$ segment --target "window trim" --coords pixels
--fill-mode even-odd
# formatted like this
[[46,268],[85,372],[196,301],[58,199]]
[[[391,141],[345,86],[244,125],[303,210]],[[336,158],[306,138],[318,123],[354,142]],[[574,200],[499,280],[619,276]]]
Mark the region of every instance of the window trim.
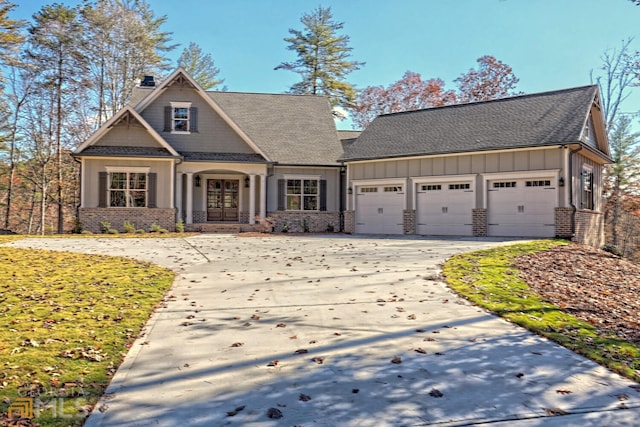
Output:
[[[581,209],[590,210],[595,210],[595,203],[594,192],[595,188],[594,177],[594,170],[592,166],[587,164],[583,164],[581,168],[580,179],[580,205]],[[588,183],[589,187],[588,190],[585,186],[587,185],[586,177],[590,178]]]
[[[106,166],[105,170],[107,174],[106,190],[106,207],[110,209],[136,209],[149,207],[150,197],[150,167],[140,167],[122,166],[120,167]],[[145,174],[145,190],[135,189],[132,191],[144,191],[145,195],[145,206],[129,206],[129,200],[128,193],[133,190],[129,188],[129,174],[134,174],[132,173]],[[126,183],[127,188],[123,189],[111,189],[111,175],[114,173],[126,173]],[[125,195],[125,201],[128,206],[111,206],[111,191],[124,191]]]
[[[171,133],[174,134],[181,134],[185,135],[187,134],[191,134],[191,110],[192,102],[175,102],[170,102],[171,108],[171,119],[170,117]],[[183,131],[175,130],[175,121],[176,123],[175,114],[175,110],[179,108],[185,108],[187,112],[187,131]]]
[[[320,211],[321,197],[321,183],[322,177],[319,175],[283,175],[284,183],[284,205],[285,211],[296,212],[316,212]],[[295,181],[301,181],[301,192],[299,195],[291,194],[291,196],[300,196],[300,209],[289,209],[288,199],[290,195],[288,192],[288,181]],[[312,181],[316,181],[317,185],[317,194],[304,195],[304,180]],[[304,197],[316,197],[316,209],[304,209]]]

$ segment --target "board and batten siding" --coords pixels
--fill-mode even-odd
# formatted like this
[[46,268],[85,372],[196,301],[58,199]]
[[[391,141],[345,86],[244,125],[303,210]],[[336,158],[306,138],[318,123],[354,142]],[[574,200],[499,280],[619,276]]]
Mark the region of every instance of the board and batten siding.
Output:
[[349,176],[351,180],[359,180],[401,178],[416,176],[460,175],[478,173],[507,172],[514,172],[530,170],[560,169],[563,163],[562,150],[555,148],[537,150],[452,156],[430,157],[423,158],[396,160],[389,160],[353,163],[349,163]]
[[172,178],[173,160],[123,159],[95,159],[85,158],[83,162],[83,178],[84,208],[91,208],[98,207],[99,201],[99,172],[106,172],[106,167],[150,167],[149,173],[157,173],[156,190],[156,207],[165,209],[172,207],[173,195],[170,190],[172,188],[171,183]]
[[[178,88],[174,86],[168,88],[152,103],[140,113],[144,118],[168,143],[178,151],[195,152],[238,153],[254,153],[254,151],[210,106],[200,95],[190,88]],[[165,107],[170,106],[172,102],[191,102],[193,107],[198,109],[197,119],[198,123],[198,132],[193,132],[189,134],[174,134],[164,131],[164,115]]]
[[119,125],[110,129],[100,140],[97,146],[108,146],[131,147],[146,147],[161,148],[161,145],[147,131],[147,130],[139,126],[132,126],[128,127],[123,125]]
[[581,195],[582,188],[581,175],[582,169],[584,165],[591,166],[593,173],[593,181],[594,185],[593,192],[595,205],[593,211],[602,211],[603,209],[602,195],[603,189],[603,166],[584,156],[579,153],[575,153],[572,163],[573,172],[572,170],[573,182],[572,188],[573,192],[573,202],[578,209],[580,209]]
[[[353,163],[349,163],[349,180],[366,180],[419,177],[435,177],[489,173],[535,171],[561,169],[564,161],[563,150],[553,146],[553,148],[494,153],[490,152],[486,153],[426,157],[413,159],[381,160]],[[475,184],[476,206],[482,206],[482,183],[478,178]],[[407,209],[413,209],[412,200],[408,191],[407,196]],[[348,187],[353,187],[350,183]]]
[[303,176],[319,176],[321,180],[326,180],[326,211],[338,211],[340,206],[339,201],[340,192],[339,185],[339,179],[340,173],[339,168],[287,167],[276,167],[273,174],[267,181],[268,188],[267,189],[267,211],[278,211],[278,180],[284,179],[285,176],[292,176],[296,175]]

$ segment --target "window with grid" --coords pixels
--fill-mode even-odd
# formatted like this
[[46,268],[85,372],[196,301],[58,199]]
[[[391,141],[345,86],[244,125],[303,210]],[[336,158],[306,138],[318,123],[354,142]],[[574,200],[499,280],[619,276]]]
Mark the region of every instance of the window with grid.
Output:
[[593,191],[594,187],[593,176],[593,169],[590,167],[585,165],[582,169],[581,180],[581,189],[581,208],[583,209],[594,210],[594,202]]
[[147,207],[147,174],[138,172],[111,172],[109,175],[109,207]]
[[286,179],[286,210],[316,211],[319,207],[318,203],[319,195],[319,179]]

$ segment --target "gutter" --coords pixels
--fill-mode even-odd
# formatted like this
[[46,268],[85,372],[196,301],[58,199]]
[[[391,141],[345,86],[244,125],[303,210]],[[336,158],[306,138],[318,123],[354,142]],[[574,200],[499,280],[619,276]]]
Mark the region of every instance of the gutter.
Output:
[[573,155],[577,153],[584,148],[581,144],[576,150],[570,150],[569,154],[568,165],[570,176],[568,180],[569,182],[569,203],[572,209],[571,218],[571,234],[572,240],[575,236],[575,219],[577,208],[574,203],[573,180]]

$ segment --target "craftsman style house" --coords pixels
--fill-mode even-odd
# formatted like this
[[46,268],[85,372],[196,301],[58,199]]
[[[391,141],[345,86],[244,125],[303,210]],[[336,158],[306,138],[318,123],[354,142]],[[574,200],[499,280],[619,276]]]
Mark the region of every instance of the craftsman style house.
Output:
[[592,86],[379,116],[363,133],[336,131],[329,103],[325,97],[282,94],[206,92],[180,68],[157,85],[149,78],[135,91],[132,103],[119,112],[73,153],[81,162],[81,204],[78,217],[86,229],[97,232],[103,220],[118,228],[127,220],[144,229],[155,223],[172,230],[181,218],[191,230],[205,230],[212,224],[234,224],[238,230],[248,228],[260,218],[271,218],[276,231],[322,232],[342,230],[349,233],[478,236],[564,237],[598,246],[603,243],[602,168],[610,160],[597,86]]

